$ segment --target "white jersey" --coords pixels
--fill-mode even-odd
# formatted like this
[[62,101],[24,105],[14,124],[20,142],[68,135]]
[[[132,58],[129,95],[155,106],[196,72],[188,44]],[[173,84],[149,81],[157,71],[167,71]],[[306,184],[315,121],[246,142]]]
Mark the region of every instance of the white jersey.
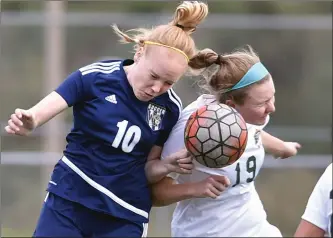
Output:
[[[254,185],[254,181],[259,172],[264,160],[265,153],[261,141],[260,132],[264,126],[256,126],[247,124],[248,130],[248,139],[245,151],[239,160],[233,164],[223,168],[217,169],[208,168],[194,161],[195,168],[190,175],[181,175],[169,174],[179,183],[195,182],[200,181],[212,175],[224,175],[228,177],[232,185],[226,190],[216,199],[208,198],[197,198],[185,200],[178,203],[174,212],[171,226],[173,237],[218,237],[245,236],[249,237],[254,236],[266,236],[280,237],[282,236],[279,230],[267,222],[266,217],[266,213]],[[170,135],[164,146],[162,153],[162,158],[176,152],[185,147],[184,142],[184,128],[189,117],[195,110],[204,105],[215,103],[215,98],[211,95],[202,95],[196,101],[192,103],[183,110],[182,115]]]
[[332,182],[332,162],[326,169],[322,176],[318,181],[309,199],[304,213],[302,219],[307,221],[315,225],[325,231],[328,236],[332,237],[333,228],[332,221],[332,201],[333,197]]

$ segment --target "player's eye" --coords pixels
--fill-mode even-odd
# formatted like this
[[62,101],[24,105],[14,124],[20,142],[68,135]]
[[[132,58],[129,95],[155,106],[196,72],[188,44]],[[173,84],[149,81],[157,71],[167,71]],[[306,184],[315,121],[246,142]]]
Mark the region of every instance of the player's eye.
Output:
[[174,85],[173,84],[173,82],[167,82],[169,81],[166,82],[164,83],[170,86]]
[[158,79],[158,76],[154,74],[151,74],[151,77],[154,79]]
[[258,104],[257,103],[257,107],[261,108],[259,107],[264,107],[266,104],[266,102]]

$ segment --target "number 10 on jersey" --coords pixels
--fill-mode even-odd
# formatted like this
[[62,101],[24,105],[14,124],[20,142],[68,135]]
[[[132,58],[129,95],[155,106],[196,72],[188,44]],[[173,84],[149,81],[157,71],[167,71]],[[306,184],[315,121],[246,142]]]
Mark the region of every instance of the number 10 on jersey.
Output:
[[121,147],[122,150],[127,153],[131,152],[139,141],[141,137],[141,130],[138,126],[134,125],[133,125],[128,128],[127,129],[128,123],[127,119],[117,123],[118,130],[112,145],[114,148],[118,148],[121,142],[122,142]]

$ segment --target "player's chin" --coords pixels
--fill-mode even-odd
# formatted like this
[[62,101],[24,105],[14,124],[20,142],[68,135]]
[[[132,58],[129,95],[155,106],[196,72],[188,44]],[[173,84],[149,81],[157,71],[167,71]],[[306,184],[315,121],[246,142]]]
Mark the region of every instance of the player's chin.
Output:
[[255,121],[257,122],[253,123],[254,125],[261,126],[265,124],[267,119],[267,116],[264,117],[257,120]]
[[146,102],[151,100],[155,97],[153,97],[144,93],[136,93],[135,95],[138,100]]
[[137,99],[141,101],[146,102],[150,101],[151,99],[144,98],[142,97],[138,97],[137,95]]

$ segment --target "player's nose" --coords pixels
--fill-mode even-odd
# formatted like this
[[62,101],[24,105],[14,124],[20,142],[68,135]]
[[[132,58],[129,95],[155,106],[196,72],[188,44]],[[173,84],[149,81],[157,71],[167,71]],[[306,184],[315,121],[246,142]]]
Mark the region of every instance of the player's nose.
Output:
[[151,88],[154,93],[160,93],[162,91],[163,85],[161,83],[158,82],[154,83],[154,84]]
[[275,112],[275,106],[274,102],[269,102],[267,106],[266,110],[268,113],[272,113]]

